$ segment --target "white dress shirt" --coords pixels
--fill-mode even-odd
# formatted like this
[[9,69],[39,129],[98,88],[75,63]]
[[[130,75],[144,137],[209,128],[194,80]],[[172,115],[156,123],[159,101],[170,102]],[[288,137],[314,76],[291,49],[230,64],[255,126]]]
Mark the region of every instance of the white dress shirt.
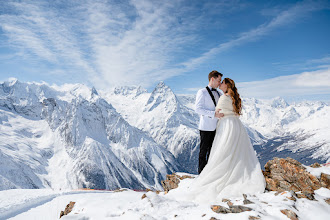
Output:
[[[215,106],[213,101],[211,97],[206,88],[203,88],[198,91],[196,96],[195,109],[196,113],[200,114],[199,130],[206,131],[215,131],[218,119],[218,118],[215,117]],[[217,103],[220,97],[216,91],[212,91],[212,93],[215,99],[216,103]],[[209,85],[208,87],[209,87],[211,91],[212,89]]]

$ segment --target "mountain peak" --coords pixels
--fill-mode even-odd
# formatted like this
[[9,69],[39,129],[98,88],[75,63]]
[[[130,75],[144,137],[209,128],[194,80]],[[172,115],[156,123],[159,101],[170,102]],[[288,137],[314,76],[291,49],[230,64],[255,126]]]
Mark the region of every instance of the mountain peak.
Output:
[[277,98],[272,99],[271,106],[275,108],[285,108],[289,106],[289,105],[284,99],[280,97],[275,97]]
[[92,90],[92,94],[91,92],[92,96],[94,95],[98,95],[98,93],[95,87],[93,85]]
[[155,93],[160,93],[164,94],[165,93],[169,93],[174,95],[174,94],[170,87],[166,85],[163,81],[160,81],[155,88],[152,93],[152,94]]
[[18,82],[18,79],[13,77],[9,78],[8,79],[5,83],[9,86],[12,86]]
[[161,81],[157,84],[156,88],[159,88],[166,87],[165,83],[162,81]]
[[5,93],[9,93],[10,92],[12,87],[19,82],[17,78],[8,78],[7,80],[2,83],[2,88]]
[[136,87],[138,86],[122,86],[114,88],[114,94],[119,95],[119,94],[122,95],[126,96],[128,95],[132,95],[137,96],[144,93],[148,93],[146,92],[148,91],[140,86]]
[[164,85],[166,84],[162,81],[158,83],[158,84],[153,91],[150,96],[146,104],[148,111],[150,111],[155,108],[160,104],[162,103],[166,103],[166,105],[164,105],[168,108],[170,106],[176,106],[178,102],[177,98],[171,89],[171,88],[166,85]]

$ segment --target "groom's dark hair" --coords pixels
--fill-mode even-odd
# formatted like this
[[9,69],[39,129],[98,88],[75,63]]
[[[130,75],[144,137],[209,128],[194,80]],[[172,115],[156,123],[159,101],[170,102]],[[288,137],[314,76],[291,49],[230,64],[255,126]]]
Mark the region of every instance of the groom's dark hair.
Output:
[[208,76],[209,81],[210,81],[212,77],[217,78],[220,76],[221,76],[222,78],[223,74],[215,70],[214,70],[210,72]]

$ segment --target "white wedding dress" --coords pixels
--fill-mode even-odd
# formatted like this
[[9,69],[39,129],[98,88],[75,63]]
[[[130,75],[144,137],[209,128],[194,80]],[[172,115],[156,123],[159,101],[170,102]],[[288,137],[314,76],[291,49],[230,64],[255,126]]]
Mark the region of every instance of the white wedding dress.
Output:
[[246,130],[239,118],[233,111],[232,100],[229,96],[223,95],[220,98],[216,109],[220,109],[225,116],[219,120],[217,125],[216,134],[207,164],[204,168],[200,175],[189,184],[182,187],[180,186],[177,190],[173,190],[173,195],[179,193],[181,198],[185,200],[191,200],[202,203],[221,202],[222,198],[242,197],[242,194],[252,194],[265,192],[265,180],[261,170],[260,164],[258,160]]

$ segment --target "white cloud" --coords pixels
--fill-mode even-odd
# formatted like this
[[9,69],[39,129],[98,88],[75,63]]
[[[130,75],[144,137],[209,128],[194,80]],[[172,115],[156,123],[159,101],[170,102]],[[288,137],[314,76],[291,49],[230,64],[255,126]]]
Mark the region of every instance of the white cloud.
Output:
[[233,47],[259,38],[274,29],[296,20],[300,16],[310,11],[320,8],[311,3],[299,3],[278,15],[270,22],[247,32],[242,33],[235,39],[221,44],[198,57],[184,62],[177,60],[177,54],[183,51],[185,46],[198,44],[198,30],[211,17],[205,12],[218,13],[225,13],[232,10],[237,10],[237,5],[242,6],[241,2],[223,1],[204,4],[201,11],[196,11],[196,7],[190,5],[195,3],[180,1],[162,1],[140,0],[115,1],[95,0],[73,1],[57,1],[27,0],[22,2],[16,1],[9,1],[5,4],[10,13],[0,13],[0,26],[7,37],[10,45],[18,49],[17,54],[22,54],[28,60],[45,62],[49,64],[51,74],[61,77],[65,74],[75,74],[75,78],[79,77],[103,89],[114,85],[137,84],[147,87],[157,81],[165,80],[189,71],[220,52]]
[[285,76],[281,76],[265,80],[259,81],[237,83],[238,90],[243,97],[266,98],[272,98],[277,96],[286,97],[310,95],[330,94],[330,69],[324,69],[320,70]]
[[196,36],[189,32],[198,26],[199,22],[188,25],[191,14],[189,7],[181,8],[182,1],[164,2],[157,2],[145,0],[133,0],[121,3],[101,0],[90,0],[67,3],[63,2],[27,1],[21,2],[10,1],[5,5],[9,12],[0,15],[0,26],[9,40],[9,44],[22,52],[27,59],[47,61],[50,65],[55,65],[55,72],[61,72],[74,70],[77,74],[100,87],[106,88],[118,84],[140,84],[147,87],[155,81],[163,80],[182,73],[182,69],[176,67],[175,53],[180,51],[187,42],[193,43]]

